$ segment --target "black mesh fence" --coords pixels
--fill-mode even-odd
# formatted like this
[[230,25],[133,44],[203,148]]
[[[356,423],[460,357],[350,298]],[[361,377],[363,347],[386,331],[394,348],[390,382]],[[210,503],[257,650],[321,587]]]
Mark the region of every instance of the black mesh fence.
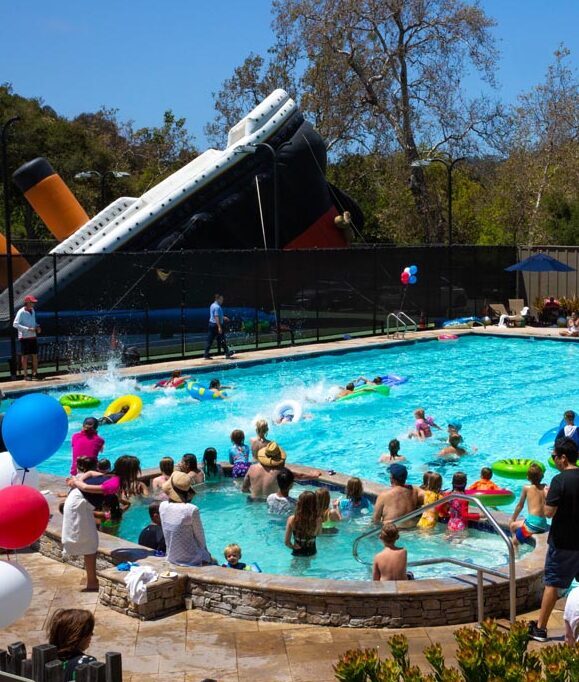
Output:
[[[39,337],[41,364],[61,370],[71,367],[101,365],[106,357],[134,347],[142,361],[189,357],[203,353],[207,332],[208,308],[215,292],[224,293],[229,342],[237,350],[306,343],[347,336],[383,333],[389,312],[403,310],[415,320],[438,324],[449,318],[484,314],[486,303],[504,303],[515,295],[516,276],[503,270],[516,261],[516,248],[456,246],[450,254],[446,247],[375,247],[342,250],[256,251],[214,251],[122,253],[72,256],[35,254],[12,258],[16,309],[27,293],[38,297],[37,316],[42,331]],[[0,319],[0,370],[7,374],[12,356],[12,327],[7,282],[6,256],[0,262]],[[404,286],[399,282],[403,268],[410,265],[418,266],[417,284]]]

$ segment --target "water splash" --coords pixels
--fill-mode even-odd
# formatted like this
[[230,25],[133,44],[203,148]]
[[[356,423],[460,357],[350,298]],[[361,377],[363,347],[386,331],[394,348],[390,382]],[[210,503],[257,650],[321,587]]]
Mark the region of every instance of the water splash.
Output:
[[117,397],[139,391],[137,378],[122,376],[119,372],[119,360],[109,360],[107,364],[107,369],[103,372],[92,373],[84,376],[88,391],[92,395],[99,398]]

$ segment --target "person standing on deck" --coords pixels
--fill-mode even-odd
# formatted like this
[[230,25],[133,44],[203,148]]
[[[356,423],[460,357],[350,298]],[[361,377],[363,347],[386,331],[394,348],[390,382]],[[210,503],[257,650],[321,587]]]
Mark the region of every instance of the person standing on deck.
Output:
[[224,323],[230,321],[223,313],[222,306],[224,298],[222,294],[215,293],[214,302],[210,305],[209,314],[208,335],[204,355],[204,359],[211,359],[210,353],[213,342],[217,339],[218,348],[222,347],[225,353],[225,357],[229,359],[235,354],[229,350],[225,336],[224,327]]

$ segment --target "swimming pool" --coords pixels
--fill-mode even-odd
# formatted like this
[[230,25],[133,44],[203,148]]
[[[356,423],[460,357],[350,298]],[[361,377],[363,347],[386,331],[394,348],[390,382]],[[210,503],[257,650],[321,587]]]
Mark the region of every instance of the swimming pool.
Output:
[[[370,517],[362,517],[341,522],[335,535],[323,535],[317,538],[317,553],[313,558],[293,557],[290,550],[284,546],[285,518],[268,514],[265,503],[247,503],[247,497],[230,481],[215,485],[200,486],[193,502],[199,507],[209,550],[220,563],[224,563],[223,550],[226,545],[235,542],[242,546],[244,562],[255,563],[266,573],[317,578],[371,580],[371,568],[356,561],[352,555],[352,544],[357,537],[370,527]],[[436,531],[422,532],[418,530],[403,533],[398,544],[408,549],[408,561],[435,557],[451,557],[492,567],[507,564],[508,558],[505,544],[496,534],[471,529],[465,539],[460,542],[448,542],[444,526],[440,524]],[[137,543],[140,531],[150,523],[147,506],[138,504],[125,513],[120,530],[121,537]],[[443,577],[458,570],[448,563],[412,569],[417,578]],[[375,536],[360,544],[360,558],[370,564],[375,553],[384,547]],[[533,549],[530,545],[524,545],[519,551],[519,558]],[[297,497],[306,487],[296,485],[291,495]],[[468,572],[458,568],[459,573]]]
[[[223,383],[235,385],[228,401],[195,402],[184,390],[149,391],[154,381],[143,382],[143,413],[139,419],[124,425],[101,427],[100,432],[106,441],[106,456],[112,459],[126,452],[140,457],[143,467],[155,466],[162,455],[178,458],[187,451],[201,456],[206,446],[216,446],[220,457],[226,460],[230,433],[235,427],[244,429],[249,441],[256,416],[270,417],[275,404],[283,399],[298,399],[313,417],[295,424],[271,425],[270,435],[286,448],[291,462],[338,470],[384,483],[388,481],[387,467],[377,461],[390,439],[398,436],[402,444],[401,452],[407,459],[410,482],[419,483],[425,470],[436,467],[448,486],[453,472],[460,468],[467,473],[470,482],[478,479],[480,467],[503,457],[535,457],[546,463],[549,451],[536,443],[544,432],[559,422],[564,409],[579,408],[579,391],[569,372],[579,357],[579,345],[559,342],[489,337],[462,336],[458,342],[442,343],[435,340],[286,361],[280,361],[199,374],[200,382],[217,375]],[[459,417],[468,448],[479,448],[457,462],[440,462],[435,455],[446,436],[445,429],[424,443],[406,439],[413,422],[413,409],[423,407],[445,428],[448,418]],[[389,397],[371,396],[333,404],[325,400],[331,387],[361,375],[371,377],[388,373],[409,376],[408,383],[393,388]],[[85,392],[100,397],[103,402],[95,411],[99,416],[114,397],[135,391],[136,379],[123,379],[111,374],[88,377]],[[40,468],[44,471],[64,476],[69,470],[71,437],[92,410],[74,410],[71,416],[69,434],[61,449]],[[518,492],[523,482],[494,477],[497,482]],[[547,481],[556,472],[547,466]]]

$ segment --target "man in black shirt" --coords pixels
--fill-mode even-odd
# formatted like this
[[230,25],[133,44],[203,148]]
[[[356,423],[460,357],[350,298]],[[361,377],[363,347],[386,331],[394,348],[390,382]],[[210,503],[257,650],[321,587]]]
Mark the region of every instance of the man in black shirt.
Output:
[[159,552],[166,553],[166,545],[160,519],[158,502],[154,502],[148,507],[150,518],[152,523],[143,529],[139,535],[138,544],[149,548]]
[[559,595],[559,590],[566,590],[574,579],[579,579],[579,470],[577,466],[578,448],[573,439],[566,438],[556,441],[553,453],[553,460],[560,473],[553,478],[546,498],[545,515],[552,520],[548,541],[548,549],[545,563],[544,576],[545,585],[538,622],[532,621],[530,625],[530,635],[532,639],[543,642],[547,640],[547,623]]

